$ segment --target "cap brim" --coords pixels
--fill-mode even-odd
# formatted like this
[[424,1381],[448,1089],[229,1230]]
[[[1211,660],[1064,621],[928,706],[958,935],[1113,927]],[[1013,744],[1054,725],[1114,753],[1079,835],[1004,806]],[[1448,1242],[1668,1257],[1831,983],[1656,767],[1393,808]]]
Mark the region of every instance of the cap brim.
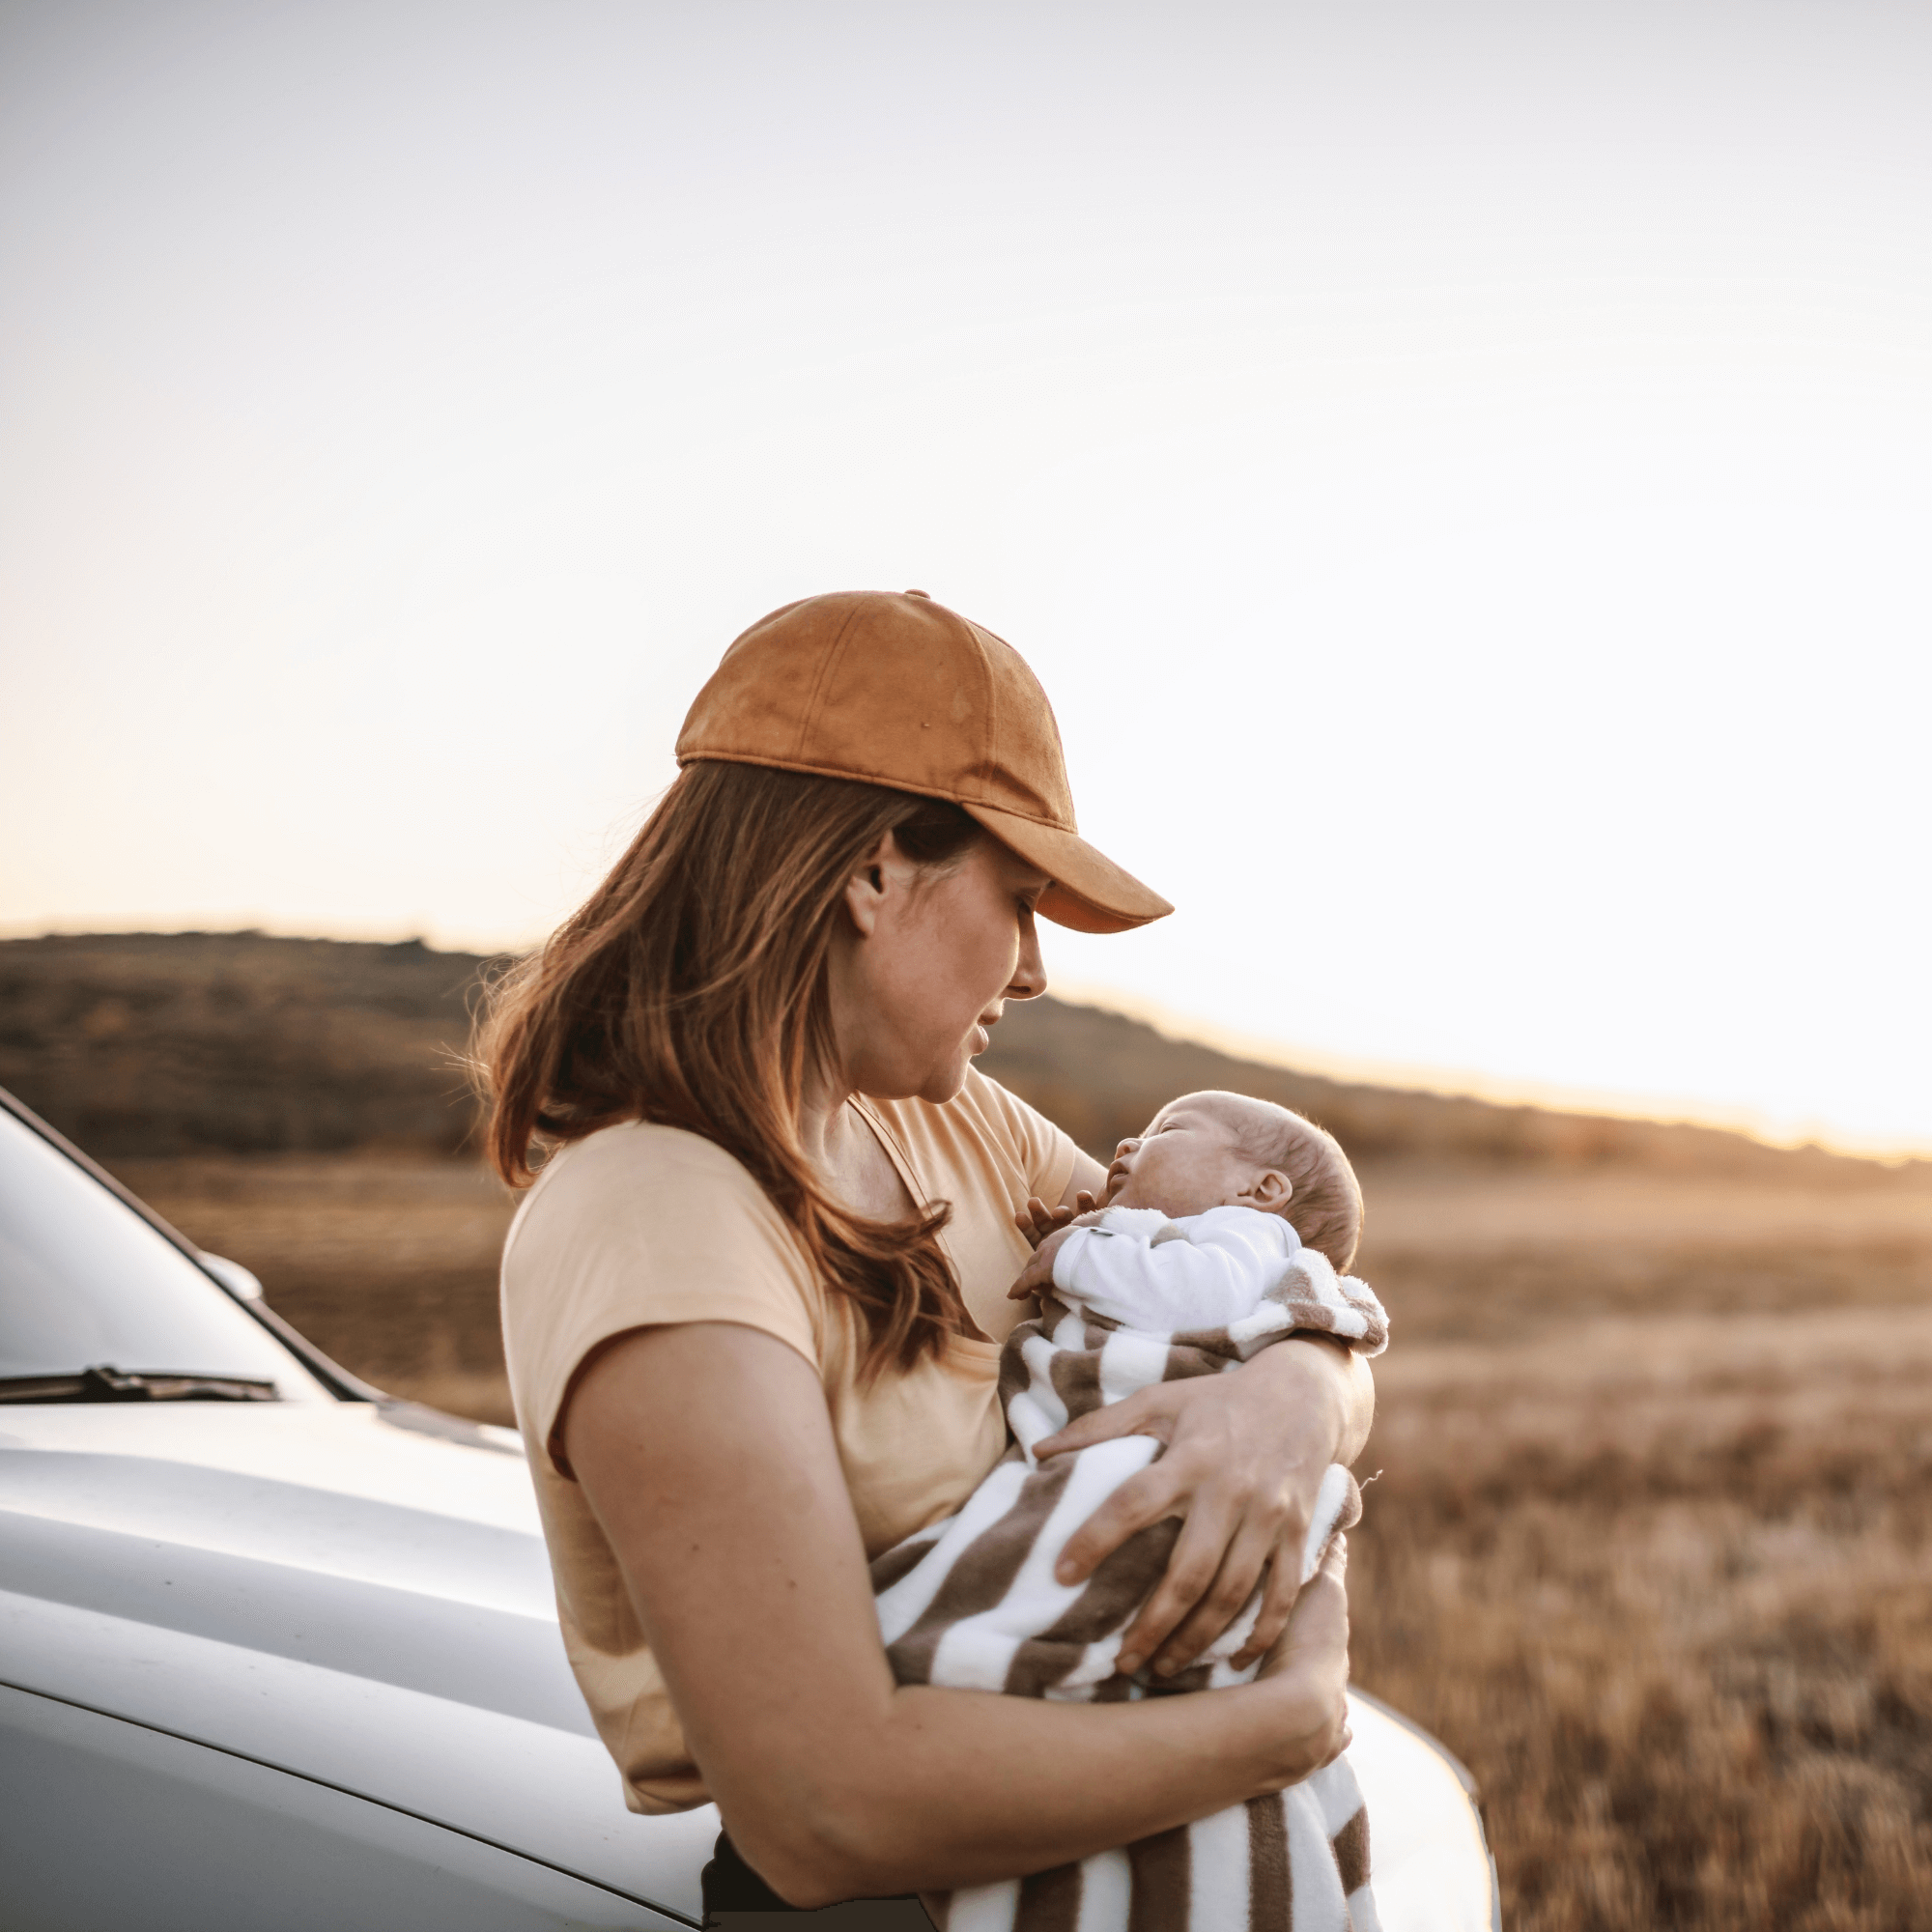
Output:
[[962,810],[1020,856],[1048,873],[1053,882],[1038,903],[1038,913],[1057,923],[1081,932],[1105,933],[1131,929],[1172,913],[1175,907],[1077,836],[1017,815],[962,801]]

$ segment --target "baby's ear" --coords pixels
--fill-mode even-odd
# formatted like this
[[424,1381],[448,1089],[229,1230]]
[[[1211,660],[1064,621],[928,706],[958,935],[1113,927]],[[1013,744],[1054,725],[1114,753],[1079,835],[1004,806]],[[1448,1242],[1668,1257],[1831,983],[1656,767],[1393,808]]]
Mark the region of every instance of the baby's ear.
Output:
[[1239,1203],[1264,1212],[1285,1213],[1293,1192],[1293,1182],[1284,1172],[1274,1169],[1264,1169],[1259,1172],[1248,1187],[1242,1190]]

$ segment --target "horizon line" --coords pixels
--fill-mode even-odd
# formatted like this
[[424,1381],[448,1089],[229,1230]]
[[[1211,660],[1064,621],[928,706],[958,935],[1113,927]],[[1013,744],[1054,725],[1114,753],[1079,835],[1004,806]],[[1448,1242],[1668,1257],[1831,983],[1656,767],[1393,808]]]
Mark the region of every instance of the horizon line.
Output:
[[[1823,1151],[1889,1166],[1932,1160],[1932,1138],[1861,1134],[1817,1119],[1783,1122],[1764,1110],[1685,1094],[1645,1093],[1493,1074],[1481,1069],[1381,1058],[1301,1044],[1227,1026],[1104,981],[1076,980],[1058,983],[1048,996],[1138,1021],[1170,1040],[1209,1048],[1251,1063],[1348,1084],[1586,1117],[1715,1129],[1786,1151],[1813,1146]],[[297,931],[269,921],[242,925],[165,921],[135,927],[66,921],[0,921],[0,943],[46,938],[250,937],[393,946],[414,942],[430,951],[511,957],[528,948],[428,929],[402,933],[393,925]]]
[[1480,1069],[1380,1058],[1294,1043],[1227,1026],[1100,981],[1076,980],[1054,988],[1054,997],[1141,1022],[1170,1040],[1203,1046],[1261,1065],[1353,1085],[1572,1115],[1671,1126],[1694,1126],[1728,1132],[1785,1152],[1807,1148],[1889,1166],[1932,1160],[1932,1139],[1859,1134],[1814,1119],[1784,1124],[1765,1110],[1683,1094],[1651,1094],[1489,1073]]

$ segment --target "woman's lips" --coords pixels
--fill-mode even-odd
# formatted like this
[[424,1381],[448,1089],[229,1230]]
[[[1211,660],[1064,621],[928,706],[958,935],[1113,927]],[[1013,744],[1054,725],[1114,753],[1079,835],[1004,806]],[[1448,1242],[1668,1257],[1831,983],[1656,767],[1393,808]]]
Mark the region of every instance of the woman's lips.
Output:
[[976,1057],[990,1049],[990,1032],[984,1025],[976,1025],[973,1032],[970,1053],[972,1057]]

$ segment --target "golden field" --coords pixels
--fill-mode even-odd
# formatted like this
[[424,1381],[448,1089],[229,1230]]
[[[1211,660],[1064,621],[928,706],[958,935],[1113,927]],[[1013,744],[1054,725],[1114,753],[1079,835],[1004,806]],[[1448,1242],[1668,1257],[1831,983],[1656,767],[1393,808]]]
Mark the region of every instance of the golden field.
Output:
[[1381,1414],[1365,1466],[1380,1466],[1353,1565],[1357,1676],[1452,1743],[1480,1779],[1513,1928],[1912,1928],[1932,1923],[1932,1199],[1923,1194],[1811,1195],[1606,1173],[1589,1177],[1381,1178],[1379,1250],[1368,1263],[1410,1329],[1381,1365]]
[[[1372,1231],[1361,1264],[1394,1311],[1396,1341],[1381,1363],[1366,1521],[1352,1540],[1356,1677],[1445,1739],[1478,1776],[1514,1932],[1670,1927],[1913,1928],[1932,1925],[1932,1197],[1921,1178],[1778,1170],[1698,1176],[1624,1167],[1509,1166],[1409,1158],[1364,1163]],[[257,1269],[274,1304],[347,1366],[390,1389],[485,1419],[508,1419],[493,1308],[495,1255],[513,1204],[472,1165],[421,1152],[119,1158],[115,1170],[194,1238]]]

